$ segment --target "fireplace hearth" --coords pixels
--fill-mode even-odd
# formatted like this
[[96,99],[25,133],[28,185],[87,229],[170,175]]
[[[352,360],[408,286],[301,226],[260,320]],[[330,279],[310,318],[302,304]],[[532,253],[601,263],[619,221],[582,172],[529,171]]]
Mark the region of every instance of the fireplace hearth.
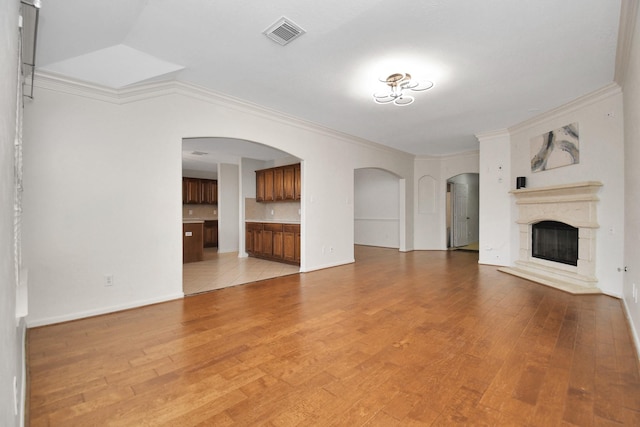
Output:
[[597,193],[602,186],[600,182],[583,182],[549,187],[518,189],[510,192],[515,196],[518,209],[519,239],[519,257],[512,267],[503,267],[498,270],[575,294],[601,293],[597,286],[596,267],[596,232],[599,226],[597,220]]

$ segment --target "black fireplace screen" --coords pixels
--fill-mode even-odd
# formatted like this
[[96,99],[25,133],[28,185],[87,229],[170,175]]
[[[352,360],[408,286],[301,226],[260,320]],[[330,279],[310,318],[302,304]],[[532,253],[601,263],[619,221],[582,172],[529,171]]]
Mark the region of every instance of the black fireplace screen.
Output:
[[578,254],[578,229],[567,224],[554,221],[542,221],[532,225],[532,256],[538,258],[570,265],[577,266]]

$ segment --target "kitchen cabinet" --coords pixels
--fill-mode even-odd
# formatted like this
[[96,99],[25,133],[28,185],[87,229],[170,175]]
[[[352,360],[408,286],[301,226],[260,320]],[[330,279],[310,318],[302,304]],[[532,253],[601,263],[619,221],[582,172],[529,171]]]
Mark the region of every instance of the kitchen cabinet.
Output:
[[201,179],[201,203],[206,204],[217,204],[217,181],[213,180]]
[[246,225],[245,249],[249,255],[275,261],[300,265],[300,224],[265,223],[249,222]]
[[[296,260],[296,237],[299,241],[300,229],[298,225],[285,224],[283,227],[283,259],[290,262],[300,262],[299,255]],[[299,242],[298,244],[298,254],[299,252]]]
[[294,199],[297,200],[301,200],[301,166],[300,164],[296,164],[295,166],[294,164],[294,192],[295,196]]
[[183,204],[217,204],[217,181],[215,180],[204,179],[183,177],[183,184],[182,188],[183,192]]
[[187,263],[201,261],[203,260],[203,221],[197,222],[183,222],[183,263]]
[[268,169],[263,171],[264,173],[264,201],[275,201],[274,186],[274,169]]
[[284,188],[284,180],[283,176],[284,172],[284,168],[280,167],[279,168],[275,168],[273,172],[274,176],[274,200],[281,201],[285,199]]
[[264,171],[265,170],[260,170],[256,171],[256,201],[261,202],[265,201],[264,200],[265,192]]
[[246,223],[246,236],[245,243],[247,253],[251,255],[260,256],[262,253],[262,228],[263,228],[261,223]]
[[205,248],[212,247],[218,247],[218,221],[214,220],[205,220],[203,230],[203,245]]
[[289,165],[266,169],[256,171],[256,201],[261,202],[268,202],[293,201],[301,199],[301,173],[300,164]]
[[192,178],[183,178],[183,204],[191,204],[200,203],[201,197],[201,184],[200,179]]

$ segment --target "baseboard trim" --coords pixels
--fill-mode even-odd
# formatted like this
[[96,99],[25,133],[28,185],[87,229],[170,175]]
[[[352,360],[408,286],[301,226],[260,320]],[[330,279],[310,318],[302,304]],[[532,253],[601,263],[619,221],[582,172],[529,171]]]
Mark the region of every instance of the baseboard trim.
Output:
[[635,345],[636,351],[636,356],[640,361],[640,342],[638,332],[635,327],[625,298],[621,298],[623,305],[625,314],[632,336]]
[[173,294],[151,299],[135,301],[130,303],[106,307],[86,311],[67,314],[64,315],[38,319],[31,319],[27,318],[27,327],[31,328],[59,323],[91,317],[126,310],[184,298],[184,292]]

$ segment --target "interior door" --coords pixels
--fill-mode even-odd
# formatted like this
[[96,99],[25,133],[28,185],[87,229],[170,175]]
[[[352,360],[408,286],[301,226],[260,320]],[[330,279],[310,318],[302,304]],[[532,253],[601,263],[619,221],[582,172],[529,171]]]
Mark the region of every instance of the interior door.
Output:
[[468,215],[468,184],[452,183],[452,234],[453,246],[456,247],[464,246],[469,244],[468,229],[469,216]]

